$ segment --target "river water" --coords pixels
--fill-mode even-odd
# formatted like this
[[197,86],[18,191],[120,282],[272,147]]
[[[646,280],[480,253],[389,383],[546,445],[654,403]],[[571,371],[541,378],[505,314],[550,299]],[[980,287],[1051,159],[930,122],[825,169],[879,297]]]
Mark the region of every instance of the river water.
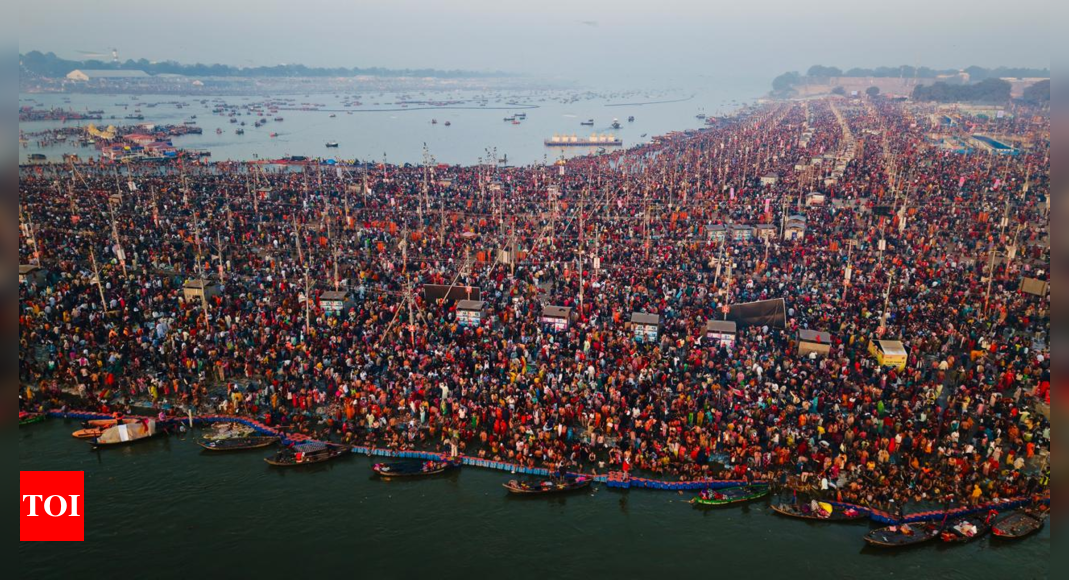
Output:
[[[271,99],[293,98],[295,108],[304,103],[323,105],[320,111],[280,110],[263,116],[270,121],[260,129],[252,126],[259,117],[244,115],[235,118],[246,122],[244,135],[235,135],[237,125],[211,111],[220,103],[242,105],[264,102],[265,96],[185,97],[172,95],[20,94],[19,107],[60,108],[80,112],[103,110],[103,120],[70,122],[65,125],[121,126],[145,123],[177,125],[192,120],[204,130],[202,135],[186,135],[173,138],[175,148],[211,150],[213,160],[275,159],[292,155],[343,159],[382,160],[384,155],[390,163],[422,163],[424,143],[438,163],[471,164],[491,157],[487,150],[495,147],[497,156],[516,166],[551,161],[561,157],[595,152],[591,147],[550,148],[542,142],[557,133],[587,137],[593,132],[614,134],[622,139],[624,146],[632,146],[668,132],[703,127],[698,114],[716,116],[729,113],[760,96],[765,88],[735,86],[594,93],[582,91],[541,90],[480,93],[473,91],[441,91],[404,94],[360,94],[360,106],[344,107],[354,94],[277,95]],[[62,145],[39,148],[32,140],[18,150],[23,164],[31,153],[44,153],[50,161],[58,161],[63,153],[76,153],[84,158],[98,155],[96,149]],[[20,122],[20,132],[34,132],[64,126],[62,121]],[[403,108],[398,103],[404,99],[452,102],[437,108],[413,103]],[[522,111],[528,115],[518,125],[502,120]],[[145,120],[127,120],[138,108]],[[614,131],[610,124],[617,117],[623,127]],[[593,118],[594,126],[582,126],[579,122]],[[339,143],[337,148],[325,148],[330,141]],[[281,115],[282,123],[271,120]]]
[[126,448],[94,452],[70,436],[77,423],[52,420],[19,429],[19,470],[72,470],[85,472],[85,543],[19,543],[19,576],[39,579],[105,575],[141,578],[245,578],[332,574],[371,578],[428,576],[446,578],[603,578],[670,577],[1027,579],[1049,577],[1050,527],[1020,542],[1000,546],[986,538],[964,546],[927,545],[903,552],[883,553],[862,546],[867,524],[820,524],[786,519],[773,514],[766,503],[716,510],[700,510],[686,503],[692,495],[649,490],[617,491],[600,486],[581,494],[549,499],[509,497],[501,485],[510,475],[471,467],[443,478],[404,482],[383,482],[372,477],[369,457],[353,456],[319,467],[290,470],[272,469],[261,460],[267,451],[206,455],[189,436],[154,440]]

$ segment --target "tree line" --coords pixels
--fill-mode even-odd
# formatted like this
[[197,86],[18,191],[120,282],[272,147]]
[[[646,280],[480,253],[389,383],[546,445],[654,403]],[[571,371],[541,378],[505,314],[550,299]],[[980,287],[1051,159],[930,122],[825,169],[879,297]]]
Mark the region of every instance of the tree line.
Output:
[[151,74],[174,74],[203,77],[256,77],[260,78],[277,77],[345,77],[352,76],[461,78],[509,76],[502,71],[482,72],[459,70],[420,69],[394,69],[378,67],[361,68],[329,67],[311,67],[299,64],[285,64],[270,66],[240,67],[218,64],[183,64],[173,61],[151,62],[145,59],[129,59],[119,63],[92,59],[81,61],[63,59],[50,52],[31,51],[20,55],[20,76],[34,76],[48,78],[61,78],[76,69],[99,70],[139,70]]

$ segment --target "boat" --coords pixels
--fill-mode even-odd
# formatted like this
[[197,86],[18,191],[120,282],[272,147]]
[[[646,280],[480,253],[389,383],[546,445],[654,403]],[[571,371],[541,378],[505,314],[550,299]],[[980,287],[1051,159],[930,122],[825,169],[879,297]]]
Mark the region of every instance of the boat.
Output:
[[274,138],[278,136],[278,133],[274,132],[273,132],[271,133],[270,133],[269,137]]
[[336,114],[333,113],[329,115],[329,118],[336,118]]
[[803,504],[774,504],[770,507],[777,513],[789,517],[809,520],[829,522],[846,522],[862,520],[869,516],[865,513],[854,508],[836,509],[830,504],[823,502],[818,502],[816,511],[811,505]]
[[1047,508],[1022,508],[1012,512],[1007,516],[995,522],[992,528],[993,537],[1002,540],[1014,540],[1026,537],[1042,529],[1047,518]]
[[43,421],[45,417],[45,415],[38,413],[32,413],[24,412],[20,411],[19,416],[19,427],[32,424]]
[[329,141],[324,145],[328,148],[337,148],[339,147],[339,143],[335,141]]
[[634,122],[635,118],[632,114],[631,116],[628,117],[628,122]]
[[223,132],[224,131],[220,128],[217,128],[216,130],[216,134],[222,134]]
[[276,117],[275,116],[274,121],[279,122],[281,122],[285,119],[282,117]]
[[78,430],[72,433],[72,437],[77,439],[90,440],[99,438],[105,430],[104,428],[90,427]]
[[432,117],[431,123],[432,125],[436,125],[437,124],[437,120],[433,118]]
[[451,122],[447,120],[447,121],[444,122],[444,126],[451,126]]
[[322,463],[349,453],[350,449],[344,446],[315,441],[307,441],[279,450],[274,457],[265,458],[265,462],[272,466],[285,467],[294,467]]
[[717,490],[706,490],[698,497],[693,499],[692,503],[702,506],[717,507],[744,503],[760,499],[770,494],[770,487],[766,484],[751,484],[725,488]]
[[239,451],[264,448],[276,444],[280,439],[276,436],[243,436],[239,437],[232,437],[217,439],[206,439],[197,443],[206,450],[218,452]]
[[563,479],[548,479],[535,482],[512,480],[502,485],[512,494],[525,495],[541,495],[565,493],[588,488],[593,483],[593,478],[585,475],[580,475]]
[[595,133],[586,138],[579,138],[575,135],[554,135],[552,138],[544,140],[544,145],[549,147],[562,146],[588,146],[592,147],[607,146],[622,146],[622,140],[612,134],[602,135]]
[[512,123],[514,125],[519,125],[522,123],[518,120],[513,120]]
[[445,460],[427,460],[425,461],[405,461],[377,463],[372,466],[372,470],[382,478],[423,477],[436,475],[458,467],[458,464]]
[[131,422],[125,422],[105,429],[100,436],[92,440],[94,448],[119,446],[131,444],[156,437],[164,434],[164,430],[158,429],[156,421],[149,419],[144,419]]
[[863,538],[869,545],[884,548],[898,548],[918,545],[929,542],[938,538],[942,530],[942,526],[933,522],[924,522],[920,523],[905,524],[890,526],[871,531]]
[[235,134],[238,135],[243,135],[245,130],[240,128],[235,130]]
[[958,518],[947,523],[939,536],[944,543],[967,543],[983,537],[991,530],[991,525],[997,512],[986,514],[975,514]]
[[526,119],[527,115],[526,113],[519,113],[515,114],[515,116],[517,119],[524,120]]
[[619,120],[614,118],[614,119],[611,125],[613,129],[619,129],[621,126],[621,122],[620,124]]
[[594,121],[593,119],[589,119],[586,121],[582,121],[581,120],[580,125],[585,126],[592,126],[594,125]]
[[506,122],[512,122],[516,120],[516,117],[514,116],[510,116],[508,117],[504,117],[503,121],[504,120]]
[[706,116],[704,113],[700,113],[695,116],[697,118],[695,119],[703,120],[707,117]]
[[204,440],[215,440],[251,436],[255,434],[255,429],[242,423],[232,422],[225,422],[221,423],[214,423],[211,428],[210,432],[204,435]]

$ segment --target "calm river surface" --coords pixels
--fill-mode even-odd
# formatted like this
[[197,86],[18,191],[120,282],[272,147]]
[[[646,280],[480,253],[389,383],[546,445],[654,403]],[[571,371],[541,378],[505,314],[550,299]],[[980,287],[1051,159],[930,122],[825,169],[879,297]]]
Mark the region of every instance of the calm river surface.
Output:
[[510,475],[468,467],[449,477],[409,482],[385,482],[372,478],[369,457],[353,456],[317,469],[277,470],[261,461],[267,452],[205,455],[189,436],[155,440],[126,448],[96,452],[69,436],[78,423],[53,420],[19,429],[19,470],[72,470],[85,472],[85,543],[19,543],[18,576],[39,579],[106,575],[136,578],[253,578],[342,576],[361,578],[640,578],[850,578],[1029,579],[1049,576],[1050,525],[1037,535],[1015,544],[995,545],[988,539],[952,548],[930,545],[899,553],[879,553],[862,546],[867,524],[845,525],[815,524],[776,517],[764,502],[737,509],[701,511],[686,503],[690,496],[658,491],[613,491],[601,486],[583,494],[551,499],[509,497],[501,485]]
[[[18,106],[42,109],[60,108],[77,112],[103,111],[103,120],[20,122],[19,129],[26,133],[73,125],[124,126],[145,123],[179,125],[192,120],[204,133],[174,137],[173,144],[177,148],[210,150],[213,160],[275,159],[291,155],[344,159],[380,160],[385,156],[390,163],[422,163],[424,143],[437,162],[452,164],[475,164],[492,148],[514,166],[553,161],[563,155],[590,154],[595,150],[583,147],[545,148],[543,140],[558,134],[585,136],[612,133],[621,138],[625,147],[636,145],[668,132],[703,127],[698,115],[716,116],[731,112],[761,95],[768,87],[733,87],[590,93],[583,91],[518,91],[483,93],[472,91],[428,91],[424,93],[361,93],[359,106],[345,107],[354,94],[198,97],[169,95],[20,94]],[[264,110],[265,126],[254,129],[255,114],[234,117],[246,123],[243,136],[234,134],[238,125],[211,111],[221,104],[240,106],[282,99],[294,99],[274,114]],[[59,161],[63,153],[76,153],[84,158],[98,156],[96,149],[64,144],[40,148],[32,137],[19,151],[22,164],[31,153],[44,153],[50,161]],[[449,102],[437,107],[413,103],[402,108],[402,100]],[[300,108],[302,102],[321,106],[319,111],[284,110],[286,106]],[[527,114],[517,125],[503,120],[517,113]],[[125,116],[140,114],[145,120],[128,120]],[[611,129],[614,118],[621,122],[620,130]],[[580,126],[580,122],[593,119],[594,126]],[[326,148],[326,142],[338,142],[338,148]]]

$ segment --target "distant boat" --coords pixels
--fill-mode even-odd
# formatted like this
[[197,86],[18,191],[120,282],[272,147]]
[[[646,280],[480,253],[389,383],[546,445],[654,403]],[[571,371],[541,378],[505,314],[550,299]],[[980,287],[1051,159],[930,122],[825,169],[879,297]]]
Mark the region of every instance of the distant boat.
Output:
[[438,123],[436,119],[432,119],[431,122],[432,125],[436,125]]
[[594,119],[590,119],[586,121],[582,121],[580,124],[584,126],[593,126],[594,124]]
[[706,118],[706,116],[704,113],[700,113],[696,115],[696,119],[697,119],[701,120]]
[[223,132],[224,131],[220,128],[217,128],[216,130],[216,134],[222,134]]
[[339,143],[335,141],[329,141],[324,145],[328,148],[337,148],[339,147]]
[[444,124],[444,126],[451,126],[451,122],[449,121],[445,121]]
[[235,130],[235,134],[239,135],[243,135],[245,130],[240,128]]
[[522,123],[518,120],[513,120],[512,123],[514,125],[518,125]]
[[515,116],[511,116],[509,117],[505,117],[503,120],[506,122],[511,122],[516,120],[516,118]]
[[628,122],[634,122],[635,118],[633,115],[628,117]]
[[333,113],[328,116],[331,118],[336,118],[336,114]]
[[614,118],[614,119],[611,125],[613,129],[619,129],[621,126],[619,120]]
[[274,132],[272,132],[269,136],[272,138],[274,138],[278,136],[278,134]]

